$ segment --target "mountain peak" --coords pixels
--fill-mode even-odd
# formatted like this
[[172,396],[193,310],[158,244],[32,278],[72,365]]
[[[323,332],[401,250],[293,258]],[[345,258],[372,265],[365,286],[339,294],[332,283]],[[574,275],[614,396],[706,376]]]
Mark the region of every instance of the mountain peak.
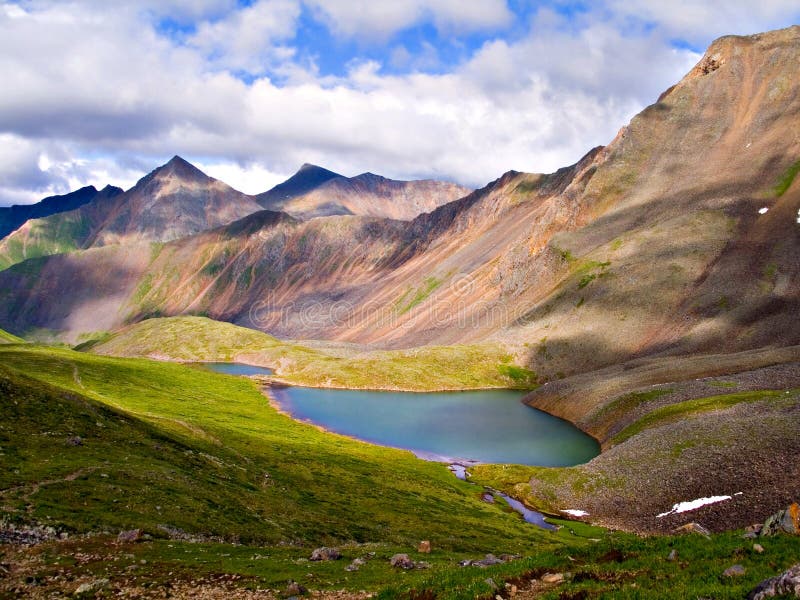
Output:
[[304,163],[295,174],[288,179],[269,190],[257,196],[259,204],[266,208],[274,209],[283,201],[306,193],[317,188],[329,180],[341,177],[339,174],[319,166],[308,163]]
[[211,178],[198,168],[178,155],[176,155],[165,164],[154,171],[162,174],[172,174],[183,179],[203,181],[207,181]]

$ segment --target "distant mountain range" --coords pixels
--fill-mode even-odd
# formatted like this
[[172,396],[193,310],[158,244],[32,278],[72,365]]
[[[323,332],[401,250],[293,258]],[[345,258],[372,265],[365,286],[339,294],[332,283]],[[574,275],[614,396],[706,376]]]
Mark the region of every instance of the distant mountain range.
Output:
[[347,178],[322,168],[306,164],[287,181],[258,196],[248,196],[209,176],[180,157],[175,155],[168,163],[152,171],[127,192],[109,186],[99,193],[91,186],[64,196],[48,198],[37,204],[0,210],[0,225],[8,221],[4,239],[0,239],[0,269],[27,259],[93,247],[136,242],[167,242],[227,224],[263,209],[281,210],[304,220],[316,216],[356,214],[407,220],[470,192],[456,184],[428,180],[418,181],[396,181],[370,174]]
[[31,219],[43,218],[48,216],[73,210],[101,197],[112,197],[123,192],[122,189],[112,186],[107,186],[101,191],[90,185],[67,194],[48,197],[35,204],[27,205],[14,205],[10,207],[0,207],[0,238],[3,238]]
[[177,157],[123,194],[86,204],[76,210],[30,221],[0,242],[0,265],[13,265],[0,273],[0,326],[18,334],[44,327],[69,339],[158,315],[201,314],[257,328],[282,337],[327,339],[393,348],[490,340],[507,344],[519,361],[549,379],[638,357],[713,351],[719,352],[800,343],[800,262],[800,182],[800,85],[795,74],[800,57],[800,27],[755,36],[722,38],[714,43],[695,69],[632,120],[608,146],[594,149],[574,165],[548,175],[510,172],[475,193],[440,182],[393,182],[367,173],[350,179],[308,164],[282,185],[258,196],[246,196],[207,176]]

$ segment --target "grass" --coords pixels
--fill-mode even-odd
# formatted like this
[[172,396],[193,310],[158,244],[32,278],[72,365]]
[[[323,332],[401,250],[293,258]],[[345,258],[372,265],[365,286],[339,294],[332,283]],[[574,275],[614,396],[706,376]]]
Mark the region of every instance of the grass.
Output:
[[511,362],[503,346],[492,344],[423,347],[407,350],[352,352],[350,356],[334,356],[326,352],[279,340],[261,332],[201,317],[174,317],[147,320],[122,330],[108,339],[91,347],[94,353],[122,356],[156,357],[182,361],[237,361],[272,367],[283,380],[299,385],[368,389],[373,388],[420,391],[493,388],[529,389],[536,386],[536,374]]
[[[488,580],[516,583],[547,572],[571,573],[565,583],[545,593],[544,598],[660,598],[668,588],[671,597],[742,598],[759,581],[795,563],[798,542],[786,535],[762,541],[767,551],[757,555],[735,531],[710,537],[641,537],[567,521],[553,534],[529,526],[499,503],[493,506],[480,501],[481,488],[456,479],[441,465],[417,460],[410,453],[361,443],[298,423],[272,409],[252,381],[178,364],[108,357],[28,344],[0,346],[0,450],[5,468],[0,471],[0,520],[48,524],[66,532],[111,532],[18,550],[7,548],[2,557],[7,563],[13,551],[38,557],[32,578],[40,582],[59,575],[62,582],[101,577],[157,588],[225,573],[236,574],[241,587],[283,589],[290,578],[314,589],[375,590],[380,598],[433,598],[453,600],[494,597]],[[483,465],[472,470],[481,483],[512,492],[534,473],[560,482],[576,469],[551,469],[505,465]],[[481,557],[486,553],[518,553],[521,559],[486,569],[457,566],[460,559]],[[430,563],[431,569],[400,574],[388,565],[388,558],[399,551]],[[308,563],[311,548],[324,544],[340,546],[345,560],[329,563]],[[141,527],[154,538],[140,544],[120,546],[114,542],[116,530]],[[164,525],[201,537],[194,543],[165,538]],[[357,573],[343,570],[350,560],[375,552],[375,556]],[[738,562],[748,570],[743,578],[723,579],[721,571]],[[420,539],[431,539],[435,551],[422,557],[413,550]],[[587,488],[598,483],[574,475],[573,485]],[[508,355],[498,357],[498,364],[511,366]],[[678,561],[665,560],[674,548]]]
[[401,315],[406,313],[426,300],[437,288],[441,286],[443,280],[432,276],[426,278],[420,287],[416,289],[408,300],[408,302],[398,307],[398,314]]
[[0,344],[11,344],[24,343],[23,339],[8,332],[4,330],[0,329]]
[[717,410],[722,410],[743,402],[753,402],[775,398],[783,397],[787,392],[771,390],[760,390],[762,391],[742,392],[694,399],[662,407],[649,413],[617,434],[612,440],[613,445],[621,443],[646,429],[654,428],[699,413]]
[[[161,524],[233,540],[272,543],[307,543],[378,542],[409,546],[425,536],[439,547],[457,551],[514,551],[525,547],[537,531],[518,532],[520,520],[478,500],[474,487],[457,480],[441,465],[419,461],[407,452],[373,446],[323,432],[277,413],[250,380],[220,375],[181,365],[143,360],[101,357],[65,350],[25,345],[0,348],[3,396],[0,444],[7,467],[0,475],[0,488],[16,490],[2,499],[13,508],[10,514],[46,522],[57,522],[71,530],[142,528],[158,536]],[[455,517],[463,534],[447,525]],[[81,445],[69,445],[76,435],[82,439]]]
[[800,170],[800,160],[797,160],[786,169],[772,190],[775,197],[781,197],[786,193],[793,183]]

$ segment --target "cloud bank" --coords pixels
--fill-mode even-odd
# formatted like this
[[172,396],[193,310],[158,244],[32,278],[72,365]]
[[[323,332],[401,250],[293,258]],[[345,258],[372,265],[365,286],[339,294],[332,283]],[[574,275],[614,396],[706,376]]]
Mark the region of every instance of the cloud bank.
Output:
[[350,176],[367,170],[396,178],[435,177],[479,187],[510,169],[547,172],[576,161],[593,146],[609,142],[620,127],[690,69],[711,39],[725,33],[748,33],[789,25],[800,18],[796,1],[710,2],[679,0],[679,5],[643,0],[607,0],[589,5],[554,0],[550,2],[378,0],[261,0],[245,3],[228,0],[142,0],[127,2],[32,0],[0,4],[0,75],[5,87],[0,99],[0,203],[29,202],[87,184],[128,186],[177,152],[245,193],[262,192],[293,172],[302,162],[313,162]]

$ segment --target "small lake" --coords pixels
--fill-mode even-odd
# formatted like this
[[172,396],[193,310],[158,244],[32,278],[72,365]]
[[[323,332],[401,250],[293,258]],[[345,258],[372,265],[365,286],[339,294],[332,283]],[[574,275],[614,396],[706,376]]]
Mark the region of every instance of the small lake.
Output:
[[491,463],[509,463],[545,466],[570,466],[586,462],[600,453],[596,441],[569,423],[521,403],[522,393],[505,390],[423,393],[336,390],[290,387],[270,389],[270,393],[284,410],[297,419],[309,421],[330,430],[376,444],[411,450],[422,458],[445,461],[468,460]]
[[224,374],[244,376],[257,375],[271,375],[273,370],[264,367],[249,365],[240,363],[226,362],[209,362],[207,363],[197,363],[206,368]]

